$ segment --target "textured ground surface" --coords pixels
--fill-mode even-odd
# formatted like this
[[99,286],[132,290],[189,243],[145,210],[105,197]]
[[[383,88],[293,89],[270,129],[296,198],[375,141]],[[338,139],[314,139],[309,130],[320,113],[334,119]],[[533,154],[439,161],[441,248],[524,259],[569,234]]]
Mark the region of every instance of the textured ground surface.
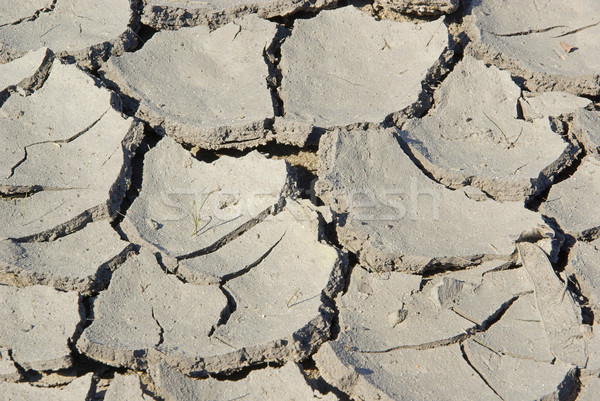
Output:
[[4,0],[0,5],[0,400],[507,400],[597,400],[600,389],[600,11],[595,1],[529,0],[233,0],[196,1],[148,0]]

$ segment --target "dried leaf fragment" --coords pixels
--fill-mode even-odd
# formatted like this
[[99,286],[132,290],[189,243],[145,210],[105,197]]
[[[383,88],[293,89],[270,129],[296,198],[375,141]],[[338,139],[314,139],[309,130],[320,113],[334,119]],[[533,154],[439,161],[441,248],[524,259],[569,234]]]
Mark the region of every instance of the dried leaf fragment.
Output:
[[578,48],[569,44],[561,41],[560,44],[560,45],[562,48],[566,53],[570,53]]

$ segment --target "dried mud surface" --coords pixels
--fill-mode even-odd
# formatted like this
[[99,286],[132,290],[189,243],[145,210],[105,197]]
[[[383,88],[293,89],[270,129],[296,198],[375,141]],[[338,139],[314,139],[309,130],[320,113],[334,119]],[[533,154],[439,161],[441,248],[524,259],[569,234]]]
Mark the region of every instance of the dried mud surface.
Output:
[[556,0],[376,0],[372,1],[238,0],[230,1],[110,0],[5,0],[0,7],[0,400],[359,400],[596,400],[600,385],[600,142],[600,10],[592,0],[572,3]]

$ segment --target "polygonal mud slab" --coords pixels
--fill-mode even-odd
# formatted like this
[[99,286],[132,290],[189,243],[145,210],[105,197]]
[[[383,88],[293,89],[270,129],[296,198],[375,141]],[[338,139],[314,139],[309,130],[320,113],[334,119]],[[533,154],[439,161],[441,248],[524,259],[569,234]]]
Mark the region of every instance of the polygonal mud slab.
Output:
[[443,14],[451,14],[458,8],[459,0],[375,0],[373,4],[374,8],[379,9],[388,10],[405,14],[412,14],[420,16],[433,16]]
[[151,401],[155,399],[143,393],[141,385],[140,377],[136,375],[126,375],[116,374],[111,382],[109,387],[106,391],[104,398],[104,401]]
[[[143,189],[129,210],[122,226],[131,239],[150,245],[160,253],[162,263],[184,281],[197,284],[223,284],[231,305],[218,326],[211,332],[211,342],[199,353],[207,370],[214,371],[233,369],[267,360],[298,359],[308,354],[328,336],[332,311],[324,303],[323,296],[332,297],[342,284],[343,262],[335,249],[319,241],[319,217],[306,202],[298,203],[286,197],[290,192],[286,163],[281,160],[269,160],[255,152],[237,159],[225,156],[210,164],[199,162],[170,138],[165,138],[145,156]],[[188,372],[200,368],[188,365],[183,357],[178,369]]]
[[[597,323],[594,327],[584,324],[580,326],[582,335],[586,342],[586,348],[588,359],[586,366],[585,374],[600,376],[600,335]],[[591,308],[595,311],[599,310],[595,305]]]
[[56,370],[70,367],[72,362],[69,344],[75,334],[83,312],[79,302],[79,295],[75,292],[60,292],[44,286],[34,286],[21,289],[8,286],[0,285],[0,319],[3,323],[0,327],[0,347],[11,349],[11,357],[20,367],[26,370]]
[[497,401],[501,400],[472,369],[463,358],[458,344],[424,350],[402,349],[378,355],[372,359],[353,352],[350,339],[342,333],[337,341],[324,344],[314,358],[323,377],[328,381],[355,399],[392,401],[402,399],[421,401],[436,399],[461,400],[486,400]]
[[[357,399],[501,399],[532,399],[550,394],[572,382],[575,372],[571,364],[556,361],[545,338],[546,334],[532,295],[533,285],[523,267],[504,270],[502,264],[487,262],[473,269],[443,274],[423,282],[421,277],[398,272],[384,273],[368,273],[360,267],[354,269],[348,291],[337,299],[340,316],[340,334],[335,341],[324,344],[314,357],[321,374],[330,383]],[[487,358],[500,367],[496,370],[485,368]],[[518,376],[512,368],[519,366],[530,369]],[[473,346],[486,351],[472,354]]]
[[573,120],[570,125],[570,131],[574,134],[578,141],[582,143],[587,152],[598,160],[600,160],[600,111],[579,110],[579,111],[575,113]]
[[358,253],[359,259],[373,270],[403,270],[415,272],[431,271],[448,267],[473,265],[487,259],[507,259],[514,251],[514,244],[524,230],[533,229],[532,235],[544,226],[542,216],[525,209],[521,203],[502,203],[490,200],[481,203],[470,199],[461,191],[453,191],[431,180],[420,171],[402,150],[395,129],[362,131],[357,129],[351,131],[337,130],[322,137],[319,151],[319,180],[316,184],[317,194],[337,212],[339,241],[348,249]]
[[[457,188],[468,185],[478,188],[498,200],[521,200],[544,190],[563,169],[573,163],[575,155],[580,151],[578,147],[568,144],[551,127],[548,117],[529,122],[517,119],[517,108],[521,90],[511,79],[510,74],[489,66],[467,55],[434,93],[435,107],[422,119],[412,119],[402,127],[401,136],[407,142],[412,154],[436,180],[451,188]],[[487,91],[481,92],[483,86]]]
[[[305,204],[294,204],[290,202],[282,212],[261,224],[275,225],[275,221],[284,228],[283,234],[264,257],[247,269],[236,272],[222,287],[228,295],[230,305],[229,316],[214,330],[213,337],[232,349],[242,350],[246,364],[264,360],[300,360],[313,353],[323,341],[329,338],[333,313],[330,300],[342,287],[344,280],[342,272],[343,263],[337,251],[330,246],[320,243],[318,239],[318,222],[316,214]],[[252,233],[242,235],[243,240],[252,242]],[[215,357],[225,352],[221,349],[215,349]]]
[[322,297],[332,297],[342,284],[341,267],[337,252],[332,248],[317,243],[313,245],[314,256],[306,257],[304,247],[295,255],[294,247],[306,240],[297,229],[290,229],[273,250],[260,263],[227,282],[222,291],[218,286],[185,284],[161,271],[152,254],[144,249],[139,257],[130,259],[115,272],[107,290],[101,293],[94,305],[94,322],[83,333],[77,345],[80,351],[93,358],[112,365],[139,369],[164,361],[184,373],[197,375],[212,372],[228,371],[267,361],[299,360],[307,356],[328,337],[333,313]]
[[0,64],[0,107],[10,92],[17,90],[22,94],[37,88],[47,76],[49,70],[51,66],[52,53],[46,47],[30,52],[20,58],[5,64]]
[[128,259],[113,275],[109,288],[101,293],[94,302],[94,319],[91,325],[85,329],[77,343],[77,348],[83,353],[104,363],[138,369],[146,367],[149,360],[155,361],[174,356],[168,354],[189,353],[195,355],[206,347],[211,341],[209,334],[227,308],[227,298],[217,286],[199,286],[185,284],[163,271],[150,251],[143,249],[139,256]]
[[379,21],[352,6],[319,13],[315,18],[296,21],[291,35],[281,47],[281,62],[282,80],[280,94],[283,101],[284,116],[276,122],[280,140],[302,144],[314,126],[324,128],[340,126],[363,122],[382,122],[389,115],[402,111],[414,113],[422,109],[422,81],[430,79],[441,71],[445,63],[442,56],[448,45],[448,32],[442,20],[419,24],[408,22],[401,23],[387,20]]
[[557,92],[524,93],[522,97],[518,99],[524,118],[529,121],[550,116],[558,116],[573,113],[590,105],[594,102],[586,98],[573,95],[568,93],[556,91]]
[[597,202],[600,197],[600,160],[593,157],[586,157],[571,177],[559,183],[552,186],[546,200],[540,207],[540,212],[547,216],[555,218],[562,230],[571,234],[578,238],[594,239],[600,235],[600,215]]
[[175,1],[171,0],[145,0],[141,16],[141,22],[157,29],[174,29],[186,26],[208,25],[212,28],[223,25],[238,17],[247,14],[256,13],[259,17],[266,18],[287,16],[296,12],[316,10],[336,5],[339,0],[219,0],[207,2],[188,0]]
[[[253,16],[248,16],[211,31],[206,26],[177,30],[158,32],[138,51],[111,58],[103,68],[104,77],[114,82],[123,93],[139,101],[136,115],[156,128],[179,141],[209,149],[224,148],[245,148],[265,143],[269,134],[268,127],[275,115],[270,90],[267,85],[269,72],[265,57],[277,33],[277,24]],[[165,49],[173,50],[165,54]]]
[[65,291],[78,291],[84,295],[105,288],[111,278],[111,273],[126,257],[132,251],[132,245],[121,240],[119,236],[106,220],[89,224],[81,230],[53,241],[43,242],[20,242],[9,239],[0,242],[0,283],[5,283],[21,287],[36,284],[41,284]]
[[263,221],[253,227],[242,235],[231,240],[212,252],[204,253],[192,258],[180,259],[176,270],[178,276],[189,282],[200,284],[217,284],[240,275],[261,263],[280,242],[286,234],[289,224],[278,224],[279,217],[269,216]]
[[569,252],[568,264],[566,268],[570,273],[575,273],[579,284],[585,296],[589,298],[590,302],[600,308],[600,238],[589,243],[578,241]]
[[[360,267],[355,267],[348,292],[339,298],[337,303],[340,311],[340,334],[336,340],[323,345],[314,357],[321,374],[326,380],[355,399],[380,399],[384,400],[401,399],[419,400],[444,399],[480,399],[499,400],[462,358],[458,344],[435,347],[414,345],[390,349],[389,345],[403,340],[403,334],[396,334],[409,319],[419,317],[419,310],[408,311],[404,305],[411,301],[411,295],[419,292],[422,277],[395,272],[384,275],[369,274]],[[423,326],[412,336],[427,335],[428,330],[435,329],[440,322],[432,319],[429,326]],[[398,310],[407,310],[407,320],[392,319]]]
[[[526,294],[533,292],[533,286],[526,276],[526,272],[522,269],[509,269],[511,270],[487,271],[483,272],[481,278],[481,283],[475,286],[470,292],[468,288],[462,291],[454,297],[453,304],[449,306],[452,311],[481,327],[485,327],[489,325],[491,317],[497,317],[497,312],[505,310],[520,298]],[[458,275],[452,272],[449,277],[453,278]],[[455,278],[465,282],[465,280],[466,279]]]
[[549,345],[552,352],[558,360],[576,366],[585,367],[587,359],[585,342],[581,334],[580,326],[582,322],[581,310],[574,300],[570,293],[556,275],[551,264],[543,250],[533,243],[518,243],[517,248],[524,268],[533,284],[535,299],[541,322],[544,328]]
[[0,219],[6,223],[0,229],[0,238],[43,239],[74,231],[91,220],[113,218],[129,184],[131,154],[142,139],[142,125],[130,118],[125,120],[111,105],[112,94],[108,90],[98,88],[92,78],[74,66],[55,61],[43,86],[30,96],[13,95],[0,107],[0,152],[3,156],[0,161]]
[[577,369],[568,364],[557,362],[553,364],[520,358],[516,358],[496,353],[472,340],[467,340],[464,344],[464,354],[471,365],[500,397],[504,400],[544,400],[548,399],[565,400],[572,400],[578,388],[577,377]]
[[[345,317],[340,322],[340,327],[346,336],[352,337],[354,349],[364,353],[380,353],[380,351],[403,348],[425,348],[455,342],[475,325],[448,309],[438,307],[428,298],[429,290],[419,294],[422,277],[396,272],[370,275],[364,269],[356,267],[352,276],[351,289],[337,303]],[[369,314],[363,313],[361,302],[375,309]],[[357,325],[355,320],[345,314],[356,314],[361,323]],[[418,293],[417,299],[411,296]]]
[[463,25],[459,29],[466,32],[470,40],[466,52],[524,79],[525,85],[531,91],[559,90],[575,94],[600,95],[600,44],[597,39],[600,32],[600,11],[595,0],[584,0],[576,3],[557,0],[536,0],[532,1],[510,0],[466,0],[466,14]]
[[91,390],[93,379],[93,372],[76,379],[69,384],[63,387],[48,388],[40,387],[27,383],[4,383],[0,382],[0,400],[5,401],[19,401],[34,400],[57,401],[82,401],[86,400]]
[[[359,352],[366,354],[378,354],[400,349],[428,349],[458,342],[474,332],[485,330],[493,323],[493,319],[503,313],[522,295],[532,292],[530,282],[521,282],[523,274],[522,269],[498,270],[502,266],[499,261],[484,263],[476,268],[463,272],[446,274],[441,277],[436,277],[423,284],[420,276],[409,276],[398,272],[369,274],[361,270],[354,273],[353,278],[357,280],[357,292],[344,294],[342,306],[346,312],[361,315],[359,323],[370,329],[364,332],[357,331],[358,323],[354,324],[351,317],[342,327],[348,332],[360,332],[353,340],[353,344]],[[368,317],[361,305],[363,301],[380,307]],[[400,295],[393,295],[398,288]]]
[[22,56],[29,51],[48,46],[58,57],[67,57],[89,68],[96,67],[110,56],[121,54],[137,45],[135,30],[137,30],[137,18],[133,10],[133,0],[112,0],[100,2],[89,0],[56,0],[39,2],[37,10],[33,10],[32,1],[3,1],[0,7],[0,15],[14,15],[10,23],[0,25],[0,64]]
[[257,400],[322,400],[333,401],[339,399],[332,394],[323,395],[312,389],[307,383],[299,366],[295,363],[290,362],[279,368],[270,367],[250,372],[245,378],[235,381],[227,381],[210,378],[202,380],[198,380],[187,377],[163,364],[153,367],[150,372],[155,385],[157,394],[167,401],[190,399],[208,399],[218,401],[223,401],[240,399]]
[[283,205],[285,196],[291,191],[286,163],[282,160],[269,160],[257,152],[253,152],[241,158],[224,156],[212,163],[200,162],[173,140],[165,137],[157,146],[145,155],[143,188],[130,208],[122,225],[126,232],[131,238],[151,245],[167,256],[180,259],[206,253],[217,248],[277,210]]

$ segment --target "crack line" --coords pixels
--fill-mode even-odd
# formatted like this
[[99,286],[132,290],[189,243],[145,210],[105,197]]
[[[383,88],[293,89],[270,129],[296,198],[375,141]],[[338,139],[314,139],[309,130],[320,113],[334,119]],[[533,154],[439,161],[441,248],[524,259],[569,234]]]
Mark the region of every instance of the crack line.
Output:
[[269,45],[263,49],[263,58],[268,68],[267,85],[270,91],[273,109],[274,113],[274,117],[280,117],[285,116],[284,103],[280,93],[282,78],[283,78],[280,64],[281,62],[281,48],[286,40],[291,35],[291,31],[283,28],[278,27],[278,31]]
[[232,279],[239,277],[247,273],[255,267],[264,261],[277,245],[281,242],[285,235],[286,235],[287,231],[282,234],[282,235],[268,250],[255,261],[251,263],[239,271],[222,276],[221,280],[223,284],[227,282]]
[[159,328],[159,339],[158,343],[155,344],[155,347],[159,347],[164,341],[164,329],[161,325],[157,318],[155,317],[154,308],[152,305],[151,310],[151,315],[153,319]]
[[544,33],[549,31],[552,30],[560,28],[568,28],[567,26],[563,25],[555,25],[557,26],[553,26],[545,28],[534,29],[530,29],[526,31],[521,31],[510,33],[498,33],[491,31],[487,31],[487,32],[500,37],[507,37],[522,36],[530,34],[539,33]]
[[33,143],[27,145],[23,147],[24,156],[14,165],[11,167],[11,171],[9,175],[5,179],[11,178],[14,174],[16,169],[23,163],[27,160],[28,154],[27,149],[30,147],[42,144],[50,143],[59,144],[63,143],[67,144],[73,141],[86,133],[96,125],[106,114],[110,109],[109,108],[101,114],[100,117],[93,122],[88,126],[81,131],[66,139],[54,140],[47,140]]
[[232,39],[232,43],[234,41],[241,32],[242,30],[242,26],[237,24],[234,21],[234,25],[238,26],[238,30],[234,35]]
[[[505,302],[495,311],[483,321],[481,325],[476,325],[465,332],[448,338],[416,345],[400,345],[381,350],[356,350],[356,352],[362,353],[373,354],[386,353],[403,349],[407,349],[424,350],[454,344],[465,340],[478,333],[487,331],[490,327],[502,318],[502,317],[517,299],[522,295],[531,294],[533,291],[526,291],[515,295]],[[455,313],[459,316],[464,318],[461,314],[451,309]],[[467,320],[470,321],[472,320],[465,318]]]
[[465,361],[471,368],[480,378],[486,385],[492,391],[502,400],[504,400],[504,399],[491,385],[486,379],[480,371],[472,364],[467,355],[463,344],[460,344],[460,348],[462,355],[462,356]]
[[37,10],[30,16],[21,18],[22,19],[8,23],[2,24],[1,23],[0,28],[2,27],[21,24],[23,22],[28,22],[36,20],[39,16],[40,14],[45,13],[49,13],[53,11],[55,7],[58,0],[53,0],[51,4],[47,7]]
[[570,35],[584,30],[598,25],[600,24],[600,20],[599,22],[595,23],[582,27],[578,28],[573,30],[554,37],[554,38],[558,38]]
[[381,350],[356,350],[356,352],[366,354],[382,354],[404,349],[425,350],[445,346],[451,345],[466,339],[472,335],[472,333],[465,332],[445,339],[430,342],[421,344],[411,345],[402,345],[396,346]]
[[223,310],[220,318],[218,322],[213,326],[208,334],[208,338],[214,338],[227,345],[235,349],[235,347],[228,343],[223,340],[214,334],[217,328],[226,325],[228,321],[237,308],[237,304],[232,294],[226,289],[221,285],[220,288],[227,300],[227,306]]
[[[275,215],[278,210],[285,204],[285,199],[281,194],[278,203],[268,207],[255,217],[249,220],[248,221],[224,236],[217,240],[212,244],[204,248],[182,255],[176,257],[177,261],[179,261],[193,258],[214,252],[220,248],[241,235],[266,219],[270,215]],[[213,226],[209,229],[215,228]]]

